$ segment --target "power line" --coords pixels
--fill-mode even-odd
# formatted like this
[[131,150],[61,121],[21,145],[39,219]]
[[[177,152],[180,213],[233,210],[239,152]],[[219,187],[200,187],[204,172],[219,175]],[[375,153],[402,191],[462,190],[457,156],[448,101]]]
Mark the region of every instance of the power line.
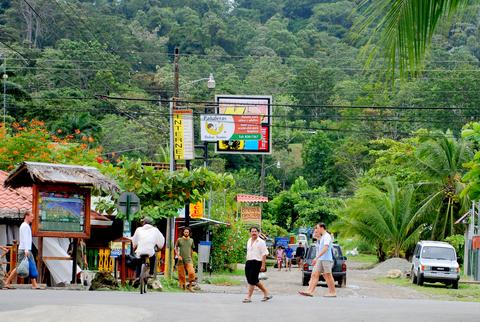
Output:
[[[226,106],[230,105],[235,106],[265,106],[269,105],[273,107],[277,106],[278,107],[305,108],[321,108],[344,109],[372,109],[395,110],[448,110],[452,111],[459,110],[478,110],[478,108],[452,107],[428,107],[406,106],[379,106],[371,105],[373,106],[365,105],[340,105],[334,104],[330,105],[322,104],[300,104],[260,103],[220,102],[206,101],[186,100],[178,99],[175,101],[179,104],[202,104],[212,106]],[[121,97],[96,95],[99,99],[110,100],[133,101],[156,102],[173,102],[172,100],[158,99],[135,98],[127,97]],[[251,100],[257,100],[259,99],[253,98]]]

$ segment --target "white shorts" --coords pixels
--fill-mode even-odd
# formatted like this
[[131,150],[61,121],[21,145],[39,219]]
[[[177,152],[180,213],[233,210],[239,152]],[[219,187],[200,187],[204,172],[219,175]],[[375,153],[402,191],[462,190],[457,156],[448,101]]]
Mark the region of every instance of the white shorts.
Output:
[[313,272],[326,273],[332,273],[333,261],[329,260],[318,260],[316,263],[314,269],[313,267]]

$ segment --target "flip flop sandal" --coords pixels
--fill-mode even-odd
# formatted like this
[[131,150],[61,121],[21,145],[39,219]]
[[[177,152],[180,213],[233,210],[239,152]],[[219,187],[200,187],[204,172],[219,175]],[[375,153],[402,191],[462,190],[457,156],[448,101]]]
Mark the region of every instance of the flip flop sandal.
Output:
[[245,299],[241,302],[246,303],[251,303],[252,302],[251,299]]
[[5,290],[9,290],[16,289],[15,287],[11,286],[5,286],[1,289]]
[[324,295],[323,297],[331,298],[335,298],[337,296],[335,295]]
[[270,295],[266,297],[265,297],[260,301],[265,302],[273,298],[273,297],[274,296]]
[[302,291],[298,291],[298,295],[299,294],[303,296],[309,297],[313,297],[313,295],[309,293]]

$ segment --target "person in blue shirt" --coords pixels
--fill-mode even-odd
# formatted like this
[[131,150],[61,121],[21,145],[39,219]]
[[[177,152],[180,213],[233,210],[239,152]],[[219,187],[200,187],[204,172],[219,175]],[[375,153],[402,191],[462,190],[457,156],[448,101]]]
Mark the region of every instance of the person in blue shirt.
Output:
[[312,271],[308,289],[305,291],[299,291],[299,294],[305,296],[313,296],[321,274],[323,275],[328,287],[328,292],[323,297],[336,297],[336,293],[334,281],[332,273],[333,259],[332,251],[333,243],[332,236],[327,232],[325,223],[320,223],[316,225],[315,232],[317,236],[321,236],[316,245],[317,249],[316,256],[312,263],[314,267]]
[[292,262],[293,254],[293,249],[292,249],[289,244],[285,250],[286,264],[286,269],[288,269],[288,271],[291,271]]

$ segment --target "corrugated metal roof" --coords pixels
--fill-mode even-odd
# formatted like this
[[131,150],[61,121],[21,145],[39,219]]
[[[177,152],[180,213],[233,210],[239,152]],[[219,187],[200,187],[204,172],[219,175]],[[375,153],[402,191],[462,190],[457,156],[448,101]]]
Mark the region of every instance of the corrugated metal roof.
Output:
[[256,195],[244,194],[238,194],[236,198],[237,201],[240,202],[244,202],[259,203],[268,202],[268,197]]

